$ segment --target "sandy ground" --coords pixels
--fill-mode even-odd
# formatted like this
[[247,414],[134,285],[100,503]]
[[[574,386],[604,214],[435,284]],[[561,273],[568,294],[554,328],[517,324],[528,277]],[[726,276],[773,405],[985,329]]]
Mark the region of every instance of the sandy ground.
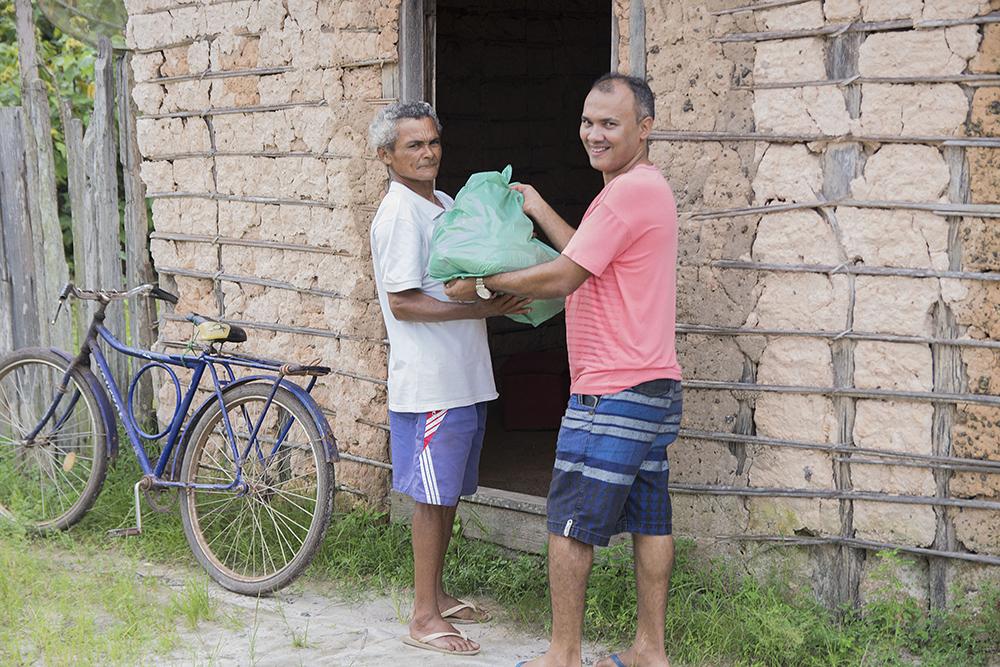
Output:
[[[185,626],[179,627],[180,647],[168,656],[146,656],[144,664],[193,665],[342,665],[407,667],[412,666],[513,666],[516,662],[542,653],[547,646],[547,638],[528,633],[505,622],[500,614],[487,624],[462,626],[470,637],[482,645],[481,653],[476,656],[450,656],[410,647],[402,643],[412,599],[408,595],[348,597],[314,583],[299,581],[287,590],[268,598],[250,598],[231,593],[212,583],[207,587],[215,605],[215,620],[201,623],[195,631]],[[199,570],[184,571],[145,563],[140,569],[141,576],[155,578],[162,586],[179,591]],[[596,646],[586,646],[584,662],[593,662],[602,654]],[[489,608],[489,601],[477,601]]]

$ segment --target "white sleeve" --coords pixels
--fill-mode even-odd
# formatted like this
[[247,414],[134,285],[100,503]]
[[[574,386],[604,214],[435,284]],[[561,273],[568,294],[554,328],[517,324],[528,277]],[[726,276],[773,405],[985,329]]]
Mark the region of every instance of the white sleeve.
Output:
[[375,267],[381,277],[382,284],[388,293],[394,293],[421,287],[427,262],[426,251],[422,234],[416,223],[406,218],[394,218],[383,221],[373,229],[372,237],[378,259]]

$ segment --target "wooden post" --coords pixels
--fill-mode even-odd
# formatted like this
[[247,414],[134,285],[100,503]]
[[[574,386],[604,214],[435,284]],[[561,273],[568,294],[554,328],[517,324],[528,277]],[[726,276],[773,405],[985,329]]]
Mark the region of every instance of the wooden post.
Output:
[[[10,348],[39,345],[39,323],[34,262],[25,177],[25,155],[22,134],[23,124],[21,108],[0,108],[0,225],[2,229],[1,263],[0,276],[9,283],[9,301],[0,301],[4,311],[3,319],[10,322]],[[0,292],[1,298],[8,293]]]
[[[87,235],[85,228],[91,218],[87,210],[86,181],[86,159],[83,143],[83,126],[80,119],[73,117],[70,103],[64,99],[60,101],[60,115],[63,127],[67,158],[68,184],[74,245],[73,252],[74,259],[72,276],[75,284],[84,288],[90,288],[91,279],[86,270],[88,261],[85,239]],[[92,309],[92,302],[79,301],[73,304],[76,312],[77,332],[80,339],[85,335]]]
[[[136,110],[131,94],[133,83],[131,64],[131,54],[126,54],[117,61],[117,91],[119,138],[119,153],[122,166],[125,203],[125,228],[126,284],[131,287],[156,281],[148,248],[148,223],[144,184],[140,177],[141,156],[136,137]],[[156,302],[152,299],[143,297],[129,302],[129,321],[132,345],[148,349],[156,339],[157,322],[156,313]],[[155,427],[154,392],[151,375],[146,374],[140,383],[136,397],[136,415],[149,415]]]
[[[4,219],[2,208],[0,209],[0,314],[0,355],[5,354],[14,348],[13,340],[14,336],[13,328],[14,324],[13,310],[13,289],[10,271],[11,267],[7,259],[7,255],[4,228]],[[3,175],[0,173],[0,207],[6,199],[6,195],[3,190]],[[0,152],[0,159],[4,159],[0,166],[0,171],[7,165],[6,156]],[[0,128],[0,136],[4,130]]]
[[[86,232],[96,237],[97,265],[93,274],[87,266],[87,276],[97,288],[119,290],[124,286],[122,271],[120,233],[121,227],[118,205],[117,166],[117,149],[115,139],[115,119],[113,56],[110,41],[104,36],[99,43],[98,56],[95,62],[95,95],[93,112],[84,142],[88,149],[87,158],[89,212],[93,218]],[[116,302],[109,305],[105,324],[111,332],[122,339],[127,340],[123,303]],[[128,382],[128,358],[115,354],[108,357],[112,372],[119,384]]]
[[22,103],[28,204],[36,277],[39,325],[39,344],[51,344],[64,349],[71,347],[71,327],[64,322],[59,327],[49,327],[48,321],[62,287],[68,280],[68,270],[58,212],[54,155],[51,134],[48,99],[44,83],[39,78],[32,6],[30,0],[15,0]]

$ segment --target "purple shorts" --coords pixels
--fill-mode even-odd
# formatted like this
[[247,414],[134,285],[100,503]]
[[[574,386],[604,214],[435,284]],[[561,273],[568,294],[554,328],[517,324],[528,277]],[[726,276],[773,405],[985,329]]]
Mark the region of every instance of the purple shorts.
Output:
[[474,405],[422,413],[406,413],[389,411],[393,488],[420,503],[447,506],[457,505],[460,496],[474,494],[478,486],[478,468],[484,436],[487,410],[485,401]]

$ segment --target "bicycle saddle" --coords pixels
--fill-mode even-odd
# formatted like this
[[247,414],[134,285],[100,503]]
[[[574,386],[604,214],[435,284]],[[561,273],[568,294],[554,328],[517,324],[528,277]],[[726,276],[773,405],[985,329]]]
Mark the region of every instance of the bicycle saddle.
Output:
[[212,343],[227,342],[238,343],[247,341],[247,335],[244,329],[234,325],[212,319],[196,314],[189,314],[186,319],[196,325],[195,340]]

